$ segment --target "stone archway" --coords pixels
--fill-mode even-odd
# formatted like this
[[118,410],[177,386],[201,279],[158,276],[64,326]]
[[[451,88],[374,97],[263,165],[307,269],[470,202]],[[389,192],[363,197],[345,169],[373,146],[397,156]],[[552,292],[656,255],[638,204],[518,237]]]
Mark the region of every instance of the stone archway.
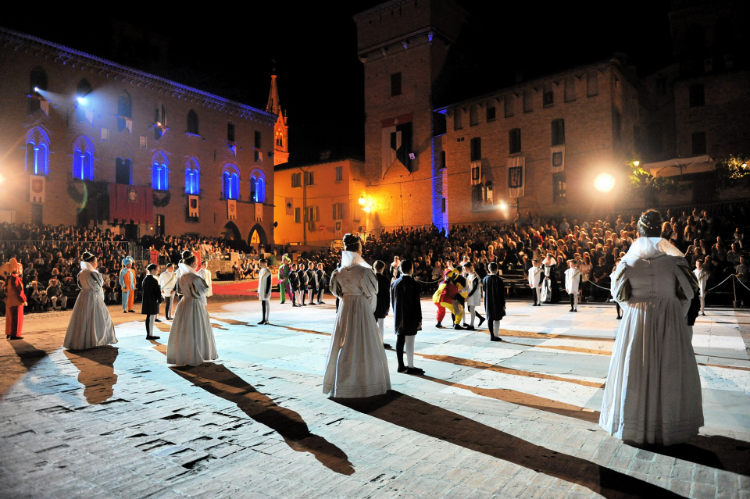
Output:
[[241,240],[241,234],[238,228],[234,223],[230,221],[224,227],[223,236],[225,240],[232,241],[237,241]]
[[251,230],[248,240],[248,244],[256,248],[261,244],[266,248],[268,247],[268,243],[266,234],[264,229],[260,224],[256,224]]

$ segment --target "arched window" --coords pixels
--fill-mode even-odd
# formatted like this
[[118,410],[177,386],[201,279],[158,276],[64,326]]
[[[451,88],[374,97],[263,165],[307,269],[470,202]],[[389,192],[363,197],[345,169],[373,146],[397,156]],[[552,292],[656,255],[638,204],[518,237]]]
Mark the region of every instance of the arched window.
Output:
[[73,178],[80,180],[94,180],[94,154],[95,150],[92,142],[87,136],[81,136],[74,142],[73,149],[73,165],[72,174]]
[[168,161],[165,154],[161,152],[157,152],[152,159],[152,188],[155,190],[165,191],[169,189],[168,171]]
[[198,162],[195,158],[190,158],[186,164],[185,173],[185,193],[191,195],[200,195],[200,168]]
[[223,192],[225,199],[233,199],[235,200],[239,198],[239,177],[240,179],[239,171],[235,165],[227,165],[224,167],[223,178]]
[[34,175],[47,175],[49,172],[49,137],[43,129],[37,127],[30,130],[26,136],[26,148],[25,167],[27,172]]
[[46,100],[42,94],[43,92],[47,90],[48,82],[46,72],[40,67],[35,67],[30,74],[30,90],[28,94],[32,96],[29,100],[29,114],[41,108],[41,101]]
[[130,129],[128,126],[128,118],[132,119],[132,100],[128,92],[123,90],[118,99],[118,131],[122,131],[126,128]]
[[192,110],[190,110],[187,116],[187,133],[197,135],[199,135],[199,120],[198,116],[196,112]]
[[250,180],[251,196],[250,198],[252,202],[261,203],[265,201],[265,185],[266,181],[264,173],[260,170],[253,170],[250,175]]

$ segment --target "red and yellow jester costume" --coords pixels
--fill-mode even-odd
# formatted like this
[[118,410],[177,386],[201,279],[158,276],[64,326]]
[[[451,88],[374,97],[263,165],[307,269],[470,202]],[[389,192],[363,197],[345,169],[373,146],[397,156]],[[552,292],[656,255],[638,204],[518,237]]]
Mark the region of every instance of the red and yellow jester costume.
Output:
[[436,305],[438,309],[437,316],[437,322],[440,327],[447,308],[454,316],[454,325],[460,325],[463,318],[464,312],[463,304],[468,293],[465,279],[456,269],[447,269],[444,274],[444,279],[433,296],[433,301]]

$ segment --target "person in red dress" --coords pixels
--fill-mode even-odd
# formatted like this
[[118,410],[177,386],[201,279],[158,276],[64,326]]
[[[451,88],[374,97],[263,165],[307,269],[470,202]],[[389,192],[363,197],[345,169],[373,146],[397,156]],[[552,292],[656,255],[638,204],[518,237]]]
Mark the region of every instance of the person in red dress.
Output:
[[23,320],[23,308],[27,305],[23,282],[19,274],[19,270],[20,266],[14,258],[9,263],[16,265],[16,269],[12,270],[10,275],[7,276],[5,284],[6,290],[6,296],[5,300],[6,306],[6,339],[22,339],[21,335]]

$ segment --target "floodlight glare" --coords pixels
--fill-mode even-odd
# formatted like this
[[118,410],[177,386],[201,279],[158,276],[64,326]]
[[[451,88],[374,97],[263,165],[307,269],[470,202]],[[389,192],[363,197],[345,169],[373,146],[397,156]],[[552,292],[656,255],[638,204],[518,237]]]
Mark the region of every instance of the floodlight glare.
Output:
[[504,202],[502,202],[499,204],[499,208],[502,210],[506,210],[507,208],[507,204]]
[[38,92],[40,91],[39,87],[34,87],[34,92]]
[[598,176],[595,180],[594,185],[597,190],[604,193],[610,192],[614,188],[615,182],[615,178],[608,174],[604,173]]
[[77,102],[82,105],[86,105],[87,101],[88,100],[84,97],[77,97]]

